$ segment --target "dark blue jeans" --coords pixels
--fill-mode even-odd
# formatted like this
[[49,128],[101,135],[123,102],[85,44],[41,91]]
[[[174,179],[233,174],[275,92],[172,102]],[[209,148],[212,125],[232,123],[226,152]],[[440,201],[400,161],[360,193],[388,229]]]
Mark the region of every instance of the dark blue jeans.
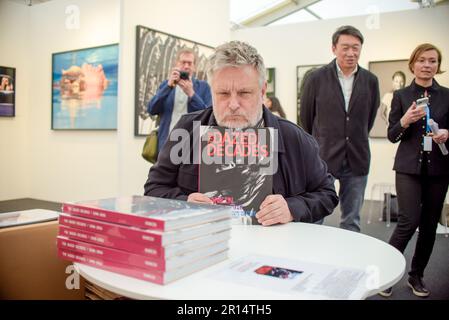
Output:
[[361,176],[355,176],[352,172],[347,161],[345,160],[340,171],[336,174],[335,178],[339,180],[340,185],[339,192],[341,215],[340,228],[353,231],[360,232],[360,211],[363,205],[365,190],[367,182],[367,175]]
[[[345,158],[341,168],[335,176],[339,181],[340,186],[339,193],[341,215],[340,228],[356,232],[360,232],[360,211],[363,205],[365,189],[367,182],[367,175],[361,176],[357,176],[353,174],[346,159]],[[323,223],[322,219],[316,223]]]

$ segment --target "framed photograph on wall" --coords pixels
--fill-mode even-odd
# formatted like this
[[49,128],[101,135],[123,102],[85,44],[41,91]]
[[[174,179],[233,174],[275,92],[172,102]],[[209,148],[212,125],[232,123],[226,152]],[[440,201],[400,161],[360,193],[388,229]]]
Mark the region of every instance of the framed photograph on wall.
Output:
[[150,100],[156,93],[161,83],[168,78],[170,72],[175,64],[177,52],[184,47],[192,48],[196,54],[196,71],[194,76],[198,79],[202,80],[206,80],[206,75],[207,59],[213,52],[214,48],[200,43],[182,38],[142,26],[136,26],[136,65],[135,96],[135,136],[146,136],[151,130],[155,128],[155,117],[150,115],[147,111],[147,107]]
[[107,45],[52,54],[52,130],[117,130],[117,102],[118,80],[118,44]]
[[266,74],[267,86],[267,90],[266,95],[269,96],[275,96],[275,68],[266,68]]
[[391,107],[391,102],[394,91],[404,87],[410,83],[414,77],[408,68],[408,62],[407,58],[402,60],[378,61],[369,62],[369,70],[378,77],[380,93],[380,105],[376,117],[374,125],[370,133],[370,137],[375,138],[386,138],[387,136],[388,118]]
[[0,117],[15,117],[15,101],[16,83],[15,68],[7,67],[0,66]]
[[301,126],[300,117],[300,103],[302,90],[304,86],[305,81],[310,74],[317,69],[325,65],[323,64],[317,64],[313,65],[309,65],[297,66],[297,119],[297,124]]

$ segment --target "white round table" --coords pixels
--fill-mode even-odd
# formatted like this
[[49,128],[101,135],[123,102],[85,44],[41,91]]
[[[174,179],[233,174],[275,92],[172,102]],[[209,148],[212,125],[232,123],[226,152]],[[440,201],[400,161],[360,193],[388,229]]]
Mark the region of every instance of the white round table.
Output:
[[[337,228],[314,224],[300,223],[283,224],[269,227],[246,225],[234,225],[231,234],[229,258],[235,259],[252,254],[305,261],[313,263],[328,264],[333,266],[366,270],[375,267],[378,273],[378,287],[373,289],[367,289],[363,298],[373,295],[393,285],[400,280],[405,271],[406,263],[404,256],[397,250],[387,243],[366,235]],[[77,271],[87,280],[101,287],[120,295],[136,299],[170,299],[191,300],[214,299],[224,300],[271,299],[302,299],[300,294],[292,295],[213,279],[212,274],[222,269],[230,263],[228,259],[217,264],[166,285],[159,285],[106,271],[77,263],[74,264]]]

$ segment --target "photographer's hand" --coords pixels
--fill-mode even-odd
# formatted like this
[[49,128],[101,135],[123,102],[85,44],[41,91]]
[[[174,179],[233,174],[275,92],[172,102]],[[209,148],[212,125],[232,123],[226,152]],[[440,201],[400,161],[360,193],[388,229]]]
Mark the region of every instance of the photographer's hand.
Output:
[[177,84],[180,79],[180,75],[179,70],[175,69],[172,69],[171,73],[168,79],[168,86],[169,86],[173,88]]
[[195,93],[195,92],[193,88],[193,84],[191,80],[192,79],[185,79],[187,80],[180,79],[178,83],[178,84],[180,87],[186,94],[190,99]]

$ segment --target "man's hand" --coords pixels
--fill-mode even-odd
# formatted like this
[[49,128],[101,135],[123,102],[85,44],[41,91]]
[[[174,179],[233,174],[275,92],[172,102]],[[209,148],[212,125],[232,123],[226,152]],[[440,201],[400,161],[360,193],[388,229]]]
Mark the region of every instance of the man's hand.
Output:
[[178,69],[172,69],[171,73],[168,79],[168,86],[173,87],[179,82],[180,78],[180,73]]
[[282,195],[268,195],[265,199],[260,206],[260,210],[257,212],[256,217],[258,220],[258,222],[265,226],[267,226],[279,223],[284,224],[293,221],[293,217],[289,210],[288,205],[286,201]]
[[204,204],[213,204],[213,201],[205,195],[201,193],[191,193],[188,197],[187,201],[190,202]]
[[177,84],[178,84],[180,88],[184,91],[187,96],[191,98],[195,93],[193,89],[193,84],[190,78],[185,80],[184,79],[180,79]]

